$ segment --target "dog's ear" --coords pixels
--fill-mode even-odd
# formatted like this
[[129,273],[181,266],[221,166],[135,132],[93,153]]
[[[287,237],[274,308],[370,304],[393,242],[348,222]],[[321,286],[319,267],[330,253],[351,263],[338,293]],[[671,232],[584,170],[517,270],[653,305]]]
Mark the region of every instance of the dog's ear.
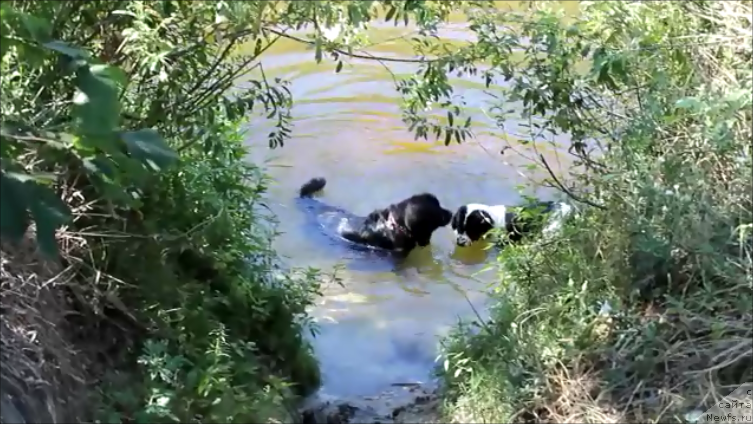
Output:
[[451,228],[454,230],[460,230],[466,218],[467,210],[467,206],[463,205],[456,211],[451,220]]
[[449,224],[450,223],[453,216],[452,212],[449,210],[443,208],[442,211],[442,215],[441,226],[445,226]]

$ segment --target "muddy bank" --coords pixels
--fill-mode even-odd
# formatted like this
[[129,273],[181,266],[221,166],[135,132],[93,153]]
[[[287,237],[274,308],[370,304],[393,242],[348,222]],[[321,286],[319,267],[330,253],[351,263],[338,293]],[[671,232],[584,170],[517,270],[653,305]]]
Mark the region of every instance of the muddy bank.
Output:
[[302,408],[302,423],[309,424],[378,423],[382,424],[403,423],[437,423],[442,422],[440,415],[440,403],[437,389],[428,387],[418,384],[409,383],[407,384],[394,384],[390,389],[373,396],[366,396],[350,399],[328,399],[325,395],[320,395],[307,401]]

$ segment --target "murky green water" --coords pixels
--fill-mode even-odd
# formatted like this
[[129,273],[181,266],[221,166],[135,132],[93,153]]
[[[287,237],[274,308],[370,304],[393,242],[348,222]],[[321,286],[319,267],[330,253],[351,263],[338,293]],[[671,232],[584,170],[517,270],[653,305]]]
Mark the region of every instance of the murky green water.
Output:
[[[520,175],[533,152],[517,148],[519,153],[509,151],[503,156],[498,153],[515,136],[492,130],[491,121],[480,111],[474,115],[476,139],[462,145],[415,141],[400,120],[397,99],[390,73],[379,63],[351,59],[337,75],[334,63],[315,64],[313,52],[294,42],[282,41],[265,55],[264,64],[267,76],[281,76],[293,80],[292,91],[296,100],[294,136],[282,149],[266,149],[266,130],[251,131],[248,142],[254,147],[252,161],[271,160],[271,172],[276,181],[270,192],[270,206],[280,219],[283,233],[275,247],[296,266],[312,266],[327,270],[345,258],[308,233],[317,230],[304,226],[304,216],[293,202],[299,186],[313,176],[323,176],[329,180],[322,199],[361,215],[422,191],[434,192],[446,208],[453,210],[465,203],[514,203],[520,200],[515,185],[528,183],[530,178]],[[474,315],[468,301],[482,311],[487,287],[495,278],[494,272],[481,272],[494,258],[481,248],[455,248],[450,226],[435,231],[430,248],[415,250],[403,265],[394,270],[374,257],[374,263],[339,273],[346,287],[331,286],[312,313],[320,323],[321,333],[314,341],[324,372],[323,392],[335,396],[369,395],[389,387],[393,383],[427,381],[435,355],[439,335],[444,334],[458,318]],[[411,53],[398,37],[411,34],[413,29],[383,25],[373,30],[375,45],[368,50],[375,54],[403,57]],[[457,81],[459,89],[473,107],[484,105],[480,81]],[[458,17],[444,28],[441,36],[460,41],[467,40],[466,24]],[[410,73],[415,67],[408,64],[389,64],[395,74]],[[557,152],[546,150],[551,163],[558,164]],[[515,2],[498,2],[500,7],[521,7]],[[572,2],[563,6],[573,11],[578,6]],[[540,188],[536,193],[545,198],[548,192]],[[564,158],[559,155],[560,166],[565,167]],[[545,175],[533,174],[534,180]],[[567,139],[557,140],[565,146]]]

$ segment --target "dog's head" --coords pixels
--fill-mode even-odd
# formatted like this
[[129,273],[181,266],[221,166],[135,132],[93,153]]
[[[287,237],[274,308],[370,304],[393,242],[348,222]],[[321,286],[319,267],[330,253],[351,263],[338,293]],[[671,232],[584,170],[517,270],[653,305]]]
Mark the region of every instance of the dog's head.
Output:
[[452,217],[452,212],[442,207],[439,201],[434,195],[427,193],[415,195],[400,203],[396,211],[398,220],[402,221],[403,225],[407,228],[417,245],[421,246],[425,246],[429,245],[431,237],[434,231],[439,228],[448,225]]
[[459,246],[468,246],[484,237],[487,233],[498,225],[496,214],[483,205],[477,205],[462,205],[454,214],[451,221],[451,227],[454,231],[456,236],[456,244]]

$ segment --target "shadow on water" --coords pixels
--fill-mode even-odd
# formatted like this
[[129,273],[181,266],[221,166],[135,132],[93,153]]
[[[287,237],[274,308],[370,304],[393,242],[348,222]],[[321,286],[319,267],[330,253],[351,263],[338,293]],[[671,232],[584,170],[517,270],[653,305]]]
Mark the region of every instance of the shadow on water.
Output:
[[[283,149],[269,151],[266,146],[269,122],[252,120],[249,125],[250,161],[271,163],[269,170],[275,182],[268,192],[270,209],[279,217],[281,235],[274,247],[295,266],[310,266],[325,270],[344,265],[338,275],[344,285],[331,285],[311,312],[321,331],[313,342],[323,369],[323,394],[344,397],[372,395],[397,383],[429,381],[439,339],[462,317],[475,317],[470,303],[483,315],[487,287],[498,279],[494,272],[484,272],[497,252],[479,245],[457,248],[450,226],[435,231],[430,247],[414,249],[405,259],[372,250],[354,249],[352,245],[323,232],[295,202],[300,185],[313,177],[325,177],[328,183],[321,196],[328,204],[361,216],[420,192],[433,192],[450,211],[466,203],[513,203],[521,201],[516,186],[531,182],[520,173],[529,162],[525,154],[543,153],[556,170],[570,166],[557,151],[569,142],[562,136],[548,149],[500,155],[503,146],[517,138],[514,133],[497,131],[481,110],[486,99],[475,80],[458,81],[470,106],[478,109],[473,115],[478,137],[463,144],[444,146],[442,141],[416,141],[402,123],[392,76],[380,64],[361,60],[348,61],[339,75],[334,72],[335,63],[314,64],[313,52],[293,42],[283,41],[268,51],[264,64],[267,77],[286,77],[292,79],[294,133]],[[375,28],[373,51],[386,56],[405,56],[410,53],[396,35],[411,35],[412,28]],[[462,22],[455,20],[441,35],[446,38],[467,39]],[[390,68],[398,75],[416,71],[412,64],[396,64]],[[547,198],[552,191],[537,189],[526,193]],[[505,128],[515,128],[517,122],[508,122]],[[539,181],[545,174],[531,174]],[[516,3],[498,2],[515,8]]]

